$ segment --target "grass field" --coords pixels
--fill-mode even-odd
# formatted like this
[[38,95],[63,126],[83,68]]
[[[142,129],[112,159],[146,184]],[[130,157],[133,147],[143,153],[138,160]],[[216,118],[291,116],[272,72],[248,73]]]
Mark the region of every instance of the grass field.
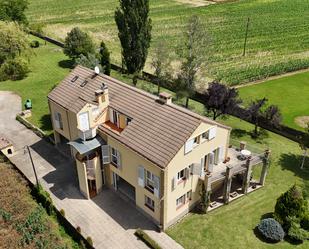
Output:
[[287,126],[298,129],[302,128],[295,122],[295,118],[302,116],[309,116],[309,72],[308,72],[298,74],[264,82],[260,84],[239,88],[240,95],[246,104],[247,103],[254,99],[266,97],[269,101],[269,104],[274,104],[279,106],[283,116],[283,123]]
[[[309,14],[309,0],[241,0],[228,3],[197,7],[191,4],[185,4],[191,1],[167,0],[150,0],[151,6],[151,17],[153,21],[153,45],[162,40],[166,40],[173,51],[180,38],[182,29],[188,17],[195,14],[201,17],[213,40],[212,50],[214,51],[210,64],[204,70],[204,76],[221,80],[233,84],[250,81],[271,75],[306,67],[309,65],[309,30],[306,18]],[[42,23],[46,25],[45,32],[52,37],[63,40],[67,32],[74,26],[79,26],[90,33],[98,41],[102,39],[107,42],[108,47],[112,50],[113,61],[119,63],[120,59],[119,46],[116,27],[114,21],[114,11],[118,5],[118,0],[95,0],[91,1],[83,0],[29,0],[30,4],[27,14],[31,23]],[[251,17],[246,56],[242,57],[246,21],[247,17]],[[147,69],[149,70],[149,59]]]
[[[0,248],[30,248],[41,248],[56,249],[65,248],[69,249],[74,248],[80,248],[78,244],[73,241],[65,232],[63,227],[59,226],[55,218],[51,216],[48,216],[44,209],[37,204],[32,198],[30,193],[30,189],[27,185],[27,183],[9,162],[4,162],[2,157],[0,154],[0,173],[1,177],[0,186],[1,190],[0,195]],[[21,243],[29,240],[24,246]]]

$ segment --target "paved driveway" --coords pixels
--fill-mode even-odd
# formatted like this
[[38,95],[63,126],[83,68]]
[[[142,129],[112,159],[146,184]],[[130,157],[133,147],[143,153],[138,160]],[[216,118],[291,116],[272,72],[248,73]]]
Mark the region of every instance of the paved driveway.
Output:
[[0,135],[3,134],[13,142],[16,152],[10,159],[33,183],[34,177],[28,154],[24,150],[25,145],[30,146],[34,161],[35,166],[38,172],[40,182],[46,190],[50,192],[52,198],[57,208],[65,210],[66,217],[75,227],[80,225],[82,233],[85,237],[91,236],[94,242],[95,248],[148,248],[144,243],[136,239],[134,232],[138,227],[143,229],[164,248],[168,249],[179,248],[183,248],[164,233],[157,233],[153,224],[133,207],[131,203],[119,198],[112,190],[106,189],[92,200],[86,200],[79,192],[74,162],[63,156],[50,144],[41,139],[32,132],[15,120],[15,115],[21,111],[21,100],[19,96],[9,92],[0,92]]

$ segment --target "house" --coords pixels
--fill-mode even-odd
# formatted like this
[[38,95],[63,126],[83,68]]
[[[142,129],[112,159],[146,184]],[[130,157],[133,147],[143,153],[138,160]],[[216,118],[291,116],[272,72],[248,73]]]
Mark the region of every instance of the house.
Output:
[[[206,182],[207,191],[223,188],[225,181],[226,162],[229,157],[230,137],[231,128],[173,104],[171,95],[165,93],[155,96],[102,74],[98,74],[91,70],[78,65],[48,96],[48,100],[54,132],[55,142],[58,146],[70,145],[70,152],[76,163],[80,191],[87,198],[91,198],[101,192],[104,186],[114,189],[116,193],[126,196],[134,202],[137,208],[154,221],[161,229],[165,229],[174,223],[196,205],[200,199],[201,182]],[[242,171],[237,173],[250,172],[251,168],[241,167]],[[229,183],[225,188],[229,190]]]

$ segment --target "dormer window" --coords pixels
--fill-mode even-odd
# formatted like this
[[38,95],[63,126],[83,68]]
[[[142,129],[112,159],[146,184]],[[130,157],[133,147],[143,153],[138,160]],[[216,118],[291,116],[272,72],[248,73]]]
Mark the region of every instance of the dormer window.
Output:
[[133,120],[131,118],[127,117],[126,118],[126,125],[127,125]]

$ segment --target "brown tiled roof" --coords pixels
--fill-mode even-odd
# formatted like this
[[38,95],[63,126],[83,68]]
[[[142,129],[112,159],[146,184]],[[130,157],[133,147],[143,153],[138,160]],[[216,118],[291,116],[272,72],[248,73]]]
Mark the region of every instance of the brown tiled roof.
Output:
[[[99,129],[157,165],[163,168],[167,166],[170,161],[180,149],[191,135],[202,122],[218,125],[230,129],[218,123],[173,104],[163,104],[156,101],[158,97],[121,82],[105,75],[101,74],[90,80],[94,73],[92,70],[79,66],[72,71],[70,75],[49,94],[48,98],[66,108],[76,113],[88,102],[95,103],[95,92],[103,83],[108,86],[109,94],[110,107],[132,118],[132,120],[126,128],[119,134],[101,125]],[[87,85],[81,88],[80,84],[86,79],[88,79]],[[75,75],[80,76],[75,82],[71,82]]]

